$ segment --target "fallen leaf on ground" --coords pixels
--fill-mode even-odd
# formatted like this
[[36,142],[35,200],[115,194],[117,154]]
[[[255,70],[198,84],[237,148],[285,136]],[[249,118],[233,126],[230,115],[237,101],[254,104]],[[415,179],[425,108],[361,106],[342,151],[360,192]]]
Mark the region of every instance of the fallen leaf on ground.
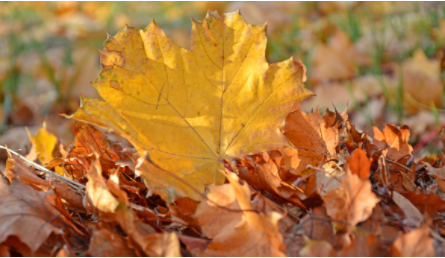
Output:
[[429,60],[428,58],[422,50],[418,49],[414,53],[413,57],[404,61],[402,68],[403,78],[403,95],[404,93],[403,103],[404,109],[410,114],[412,114],[423,109],[429,110],[433,104],[436,107],[442,107],[443,85],[441,81],[441,60]]
[[338,130],[333,127],[327,127],[326,122],[317,110],[308,114],[304,113],[301,109],[297,109],[297,110],[289,114],[286,119],[286,123],[284,129],[284,134],[295,147],[288,147],[280,150],[283,156],[282,164],[288,168],[291,173],[295,174],[299,174],[306,170],[308,170],[307,165],[318,166],[323,160],[327,160],[331,157],[335,157],[336,153],[335,148],[338,143]]
[[[264,57],[266,45],[265,26],[253,26],[246,23],[239,12],[227,13],[222,16],[210,11],[202,22],[192,20],[192,44],[190,52],[174,44],[154,21],[146,29],[139,31],[129,27],[105,41],[105,48],[101,53],[101,62],[103,69],[98,79],[93,83],[104,101],[83,98],[81,107],[71,118],[111,129],[130,140],[138,149],[142,156],[146,151],[151,160],[166,170],[171,171],[202,191],[207,184],[215,183],[220,184],[224,182],[222,159],[241,156],[285,147],[288,143],[284,135],[278,130],[286,115],[302,100],[312,95],[302,84],[304,69],[300,63],[290,60],[269,65]],[[160,171],[144,171],[143,175],[151,187],[165,197],[171,197],[163,183],[169,175]],[[200,198],[193,190],[187,188],[185,194],[195,198]],[[172,181],[174,187],[177,182]]]
[[248,185],[245,183],[241,183],[239,178],[233,172],[226,175],[230,183],[218,186],[215,185],[209,186],[208,200],[201,203],[198,207],[195,216],[201,225],[204,233],[207,237],[212,239],[203,255],[208,256],[219,256],[223,255],[232,256],[285,256],[281,249],[283,239],[278,230],[278,221],[282,216],[276,212],[271,212],[263,214],[253,210],[250,199],[251,195]]
[[50,192],[39,192],[21,182],[17,179],[12,179],[10,187],[0,179],[0,218],[0,244],[10,236],[16,236],[19,240],[30,248],[31,252],[35,252],[46,240],[52,233],[58,235],[63,234],[66,225],[61,217],[62,216],[46,196],[53,194]]
[[98,159],[92,164],[90,169],[87,174],[88,182],[86,186],[86,194],[84,198],[84,203],[85,207],[89,212],[94,213],[100,212],[109,213],[114,213],[117,208],[119,204],[118,198],[112,194],[105,180],[102,176],[101,168],[100,163]]
[[330,191],[322,197],[326,206],[327,214],[333,219],[339,220],[348,223],[348,227],[344,224],[337,223],[340,228],[348,228],[349,230],[360,222],[364,221],[370,216],[375,205],[380,201],[372,191],[370,181],[361,179],[356,175],[347,172],[341,180],[343,188],[338,188]]
[[413,150],[412,146],[408,143],[410,134],[409,127],[405,126],[398,127],[394,125],[385,124],[385,128],[381,132],[377,127],[373,125],[373,129],[374,135],[373,140],[374,140],[373,144],[379,149],[383,149],[383,154],[389,159],[393,160],[397,160],[411,154]]
[[134,250],[128,247],[128,245],[122,237],[118,235],[112,233],[105,229],[101,229],[103,230],[98,230],[94,231],[92,237],[90,241],[90,247],[88,252],[94,257],[132,257],[136,256]]
[[180,251],[180,244],[178,238],[175,233],[171,232],[160,233],[156,233],[155,229],[149,225],[141,221],[134,215],[133,211],[121,205],[116,209],[116,219],[123,230],[127,233],[128,237],[127,239],[130,247],[134,249],[139,256],[152,256],[157,257],[161,256],[170,257],[177,257],[181,256]]
[[405,215],[406,219],[405,218],[404,222],[410,230],[411,229],[415,229],[420,227],[423,221],[423,217],[419,210],[407,199],[402,195],[395,191],[393,193],[393,200],[397,205],[402,210]]
[[[34,136],[30,138],[31,141],[33,145],[33,150],[32,148],[31,152],[39,153],[38,156],[39,159],[42,164],[46,164],[47,163],[53,159],[53,152],[57,144],[57,137],[47,131],[46,127],[46,123],[43,123],[43,127],[38,130]],[[29,130],[28,133],[29,135]]]
[[352,174],[358,175],[360,179],[366,179],[369,177],[371,165],[371,161],[367,156],[365,151],[361,149],[358,149],[353,152],[351,157],[347,159],[347,164],[346,162],[347,169],[349,169]]
[[309,78],[315,84],[322,82],[333,80],[349,79],[353,77],[357,74],[357,62],[369,62],[369,58],[358,52],[355,48],[354,44],[351,42],[347,33],[341,30],[337,29],[329,40],[328,45],[321,44],[316,48],[312,63],[313,68]]
[[436,255],[433,248],[433,244],[434,240],[430,237],[429,228],[424,226],[406,234],[401,234],[394,242],[392,251],[394,256],[413,257],[431,257]]

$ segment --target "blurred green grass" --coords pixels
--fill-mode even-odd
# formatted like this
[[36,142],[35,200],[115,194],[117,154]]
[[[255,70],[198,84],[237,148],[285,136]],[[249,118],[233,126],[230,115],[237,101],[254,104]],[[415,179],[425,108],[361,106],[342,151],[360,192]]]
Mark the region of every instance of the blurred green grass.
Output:
[[[445,74],[442,63],[445,38],[445,4],[438,2],[432,3],[408,2],[157,2],[1,2],[0,7],[0,114],[0,133],[7,131],[10,127],[40,125],[45,118],[50,119],[60,113],[69,113],[77,109],[80,93],[92,97],[97,95],[89,82],[95,79],[100,69],[98,52],[107,34],[113,35],[126,25],[142,29],[154,19],[177,44],[186,48],[190,47],[191,16],[200,21],[208,10],[216,10],[221,14],[239,9],[249,23],[262,24],[268,21],[268,46],[266,56],[269,62],[279,62],[292,56],[297,60],[301,60],[307,67],[308,80],[305,84],[310,88],[320,88],[319,84],[340,83],[338,94],[349,100],[349,111],[352,119],[356,119],[360,129],[369,129],[371,121],[381,126],[386,122],[405,123],[411,114],[407,114],[404,104],[406,100],[403,78],[403,63],[412,57],[416,50],[421,50],[432,60],[439,60],[442,78]],[[323,83],[313,81],[312,74],[319,45],[328,44],[338,30],[343,31],[359,53],[365,55],[371,61],[354,63],[356,72],[348,79],[330,79]],[[356,80],[370,75],[378,82],[374,87],[380,88],[379,93],[361,98],[356,97]],[[428,124],[425,130],[439,126],[443,122],[443,100],[441,105],[420,103],[420,110],[428,112],[434,116],[434,124]],[[345,107],[345,103],[320,97],[318,104],[322,108],[329,106]],[[376,115],[373,108],[383,100],[383,109]],[[387,83],[389,76],[395,81],[393,88]],[[368,92],[365,88],[364,95]]]

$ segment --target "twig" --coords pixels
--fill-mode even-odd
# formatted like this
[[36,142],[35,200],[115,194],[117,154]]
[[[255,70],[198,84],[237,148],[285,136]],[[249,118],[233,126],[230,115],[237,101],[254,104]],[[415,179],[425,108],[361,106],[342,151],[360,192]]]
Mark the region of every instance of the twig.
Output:
[[67,184],[73,188],[80,191],[82,195],[85,191],[86,187],[83,185],[70,179],[60,175],[50,170],[49,170],[42,166],[34,162],[29,160],[25,157],[14,151],[6,147],[0,145],[0,149],[4,149],[16,155],[22,159],[27,166],[32,167],[46,174],[51,176],[57,180],[66,184]]
[[397,162],[390,160],[386,158],[385,159],[386,161],[392,164],[396,165],[409,171],[413,173],[415,172],[413,171],[409,168]]
[[[82,196],[85,195],[86,186],[72,180],[66,177],[60,175],[50,170],[49,170],[42,166],[30,160],[16,152],[6,147],[0,145],[0,149],[4,149],[21,158],[27,166],[32,167],[46,174],[51,176],[57,180],[68,185],[73,188],[76,192],[82,195]],[[142,211],[147,211],[153,214],[155,214],[153,211],[147,208],[133,203],[129,203],[129,205],[132,209]]]

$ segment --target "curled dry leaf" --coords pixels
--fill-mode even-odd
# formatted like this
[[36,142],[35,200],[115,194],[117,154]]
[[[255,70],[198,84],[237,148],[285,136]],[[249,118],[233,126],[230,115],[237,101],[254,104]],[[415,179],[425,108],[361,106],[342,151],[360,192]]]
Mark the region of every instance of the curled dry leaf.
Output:
[[286,123],[284,129],[284,134],[295,147],[294,148],[290,147],[280,150],[283,156],[282,164],[289,169],[290,173],[299,174],[307,170],[307,165],[317,166],[324,160],[335,157],[336,153],[335,149],[338,143],[338,131],[336,128],[327,126],[325,121],[317,109],[316,111],[308,114],[304,113],[300,108],[286,116]]
[[425,162],[424,164],[426,165],[426,169],[428,172],[428,174],[433,176],[436,180],[439,187],[442,191],[445,191],[445,166],[438,168],[431,166],[431,164]]
[[152,256],[157,257],[161,256],[172,257],[176,257],[181,256],[180,251],[180,244],[178,238],[175,233],[156,233],[153,227],[140,221],[134,214],[132,211],[122,205],[118,207],[115,214],[117,222],[119,223],[122,229],[126,232],[128,236],[127,238],[129,246],[134,249],[139,256]]
[[445,233],[443,220],[439,220],[434,218],[438,218],[442,216],[443,212],[445,212],[445,201],[441,199],[438,195],[432,193],[428,194],[423,193],[417,194],[414,192],[407,192],[405,193],[401,193],[404,197],[410,201],[426,218],[433,219],[432,228],[437,228],[443,234]]
[[181,226],[187,225],[188,227],[192,227],[196,232],[200,232],[200,226],[199,224],[193,216],[199,203],[199,202],[187,197],[180,197],[182,198],[178,198],[175,202],[175,205],[169,204],[168,206],[171,213],[172,219],[175,223],[177,221],[182,223]]
[[379,149],[383,149],[382,153],[389,159],[393,160],[397,160],[402,158],[412,153],[413,149],[411,145],[408,143],[410,134],[409,127],[407,126],[402,126],[399,128],[394,125],[385,124],[385,128],[381,132],[377,127],[373,125],[374,138],[372,139],[374,140],[373,144]]
[[[209,12],[202,22],[193,20],[191,50],[182,49],[172,42],[154,21],[145,30],[137,30],[129,27],[106,40],[104,49],[101,53],[102,72],[93,84],[105,101],[83,98],[81,107],[71,118],[111,129],[130,140],[142,156],[147,153],[151,160],[167,171],[171,171],[201,191],[206,185],[214,183],[222,184],[224,167],[221,160],[285,147],[289,143],[279,129],[286,115],[302,100],[312,95],[302,84],[304,69],[303,65],[290,59],[286,61],[269,65],[265,60],[266,39],[266,26],[255,26],[247,24],[239,12],[227,13],[221,16],[216,12]],[[152,171],[142,171],[147,183],[168,200],[179,193],[195,198],[201,197],[189,188],[177,187],[179,180],[171,180],[167,188],[164,183],[172,176],[152,167]]]
[[[107,185],[107,183],[102,176],[102,172],[99,160],[97,159],[92,165],[90,169],[87,174],[88,182],[86,186],[86,193],[84,201],[85,208],[92,213],[102,212],[107,213],[114,213],[119,204],[118,198],[114,196]],[[121,189],[123,195],[125,194]]]
[[[357,175],[347,172],[341,180],[343,188],[338,188],[330,191],[322,197],[325,203],[328,214],[331,218],[349,223],[348,231],[349,230],[360,222],[364,221],[370,216],[375,205],[379,202],[379,198],[372,192],[370,181],[360,179]],[[338,226],[345,229],[345,224],[341,225]]]
[[244,180],[245,180],[253,187],[267,191],[277,200],[282,203],[291,203],[301,208],[305,208],[305,205],[301,202],[299,193],[300,194],[304,191],[287,183],[280,178],[279,167],[275,160],[272,159],[268,153],[263,153],[260,155],[254,155],[243,159],[239,159],[238,170],[239,177]]
[[51,234],[62,235],[66,225],[62,218],[61,213],[54,207],[52,201],[48,196],[53,194],[52,191],[45,192],[39,192],[21,182],[17,179],[12,179],[10,187],[0,179],[0,243],[4,242],[9,236],[15,236],[24,244],[30,248],[31,252],[35,252],[46,240]]
[[430,229],[425,226],[417,229],[413,231],[406,234],[401,234],[394,242],[392,252],[393,256],[414,257],[430,257],[435,256],[433,245],[434,240],[430,236]]
[[209,187],[208,200],[201,203],[198,207],[195,216],[201,225],[203,232],[207,237],[212,239],[203,255],[212,256],[285,256],[281,249],[283,242],[282,236],[279,232],[277,222],[282,217],[278,212],[259,213],[253,210],[250,199],[251,195],[248,184],[240,182],[240,179],[233,172],[226,175],[230,183],[218,186],[214,185]]
[[420,227],[423,221],[423,217],[419,210],[407,199],[402,195],[395,191],[391,194],[393,194],[393,200],[397,205],[402,210],[405,215],[405,219],[404,222],[410,230],[411,229],[415,229]]

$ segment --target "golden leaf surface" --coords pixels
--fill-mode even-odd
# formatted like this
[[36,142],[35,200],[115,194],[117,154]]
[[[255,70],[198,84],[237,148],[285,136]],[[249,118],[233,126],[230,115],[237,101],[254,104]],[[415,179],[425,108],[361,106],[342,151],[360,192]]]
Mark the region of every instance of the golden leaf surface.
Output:
[[[93,84],[105,101],[83,98],[81,107],[71,118],[111,129],[128,138],[141,154],[146,152],[151,160],[166,170],[171,171],[201,191],[205,185],[214,183],[221,184],[224,180],[224,175],[218,172],[224,170],[223,159],[277,149],[290,145],[279,129],[286,115],[302,100],[312,95],[303,85],[302,80],[304,73],[303,65],[291,59],[276,64],[268,64],[265,57],[266,41],[266,27],[247,24],[239,12],[228,13],[221,16],[216,12],[209,12],[202,22],[192,20],[192,39],[191,50],[182,49],[171,41],[153,20],[143,31],[128,27],[113,37],[107,38],[105,48],[101,53],[102,72]],[[167,173],[152,171],[143,171],[143,175],[150,187],[165,197],[177,195],[174,188],[189,196],[197,198],[196,192],[177,186]]]

